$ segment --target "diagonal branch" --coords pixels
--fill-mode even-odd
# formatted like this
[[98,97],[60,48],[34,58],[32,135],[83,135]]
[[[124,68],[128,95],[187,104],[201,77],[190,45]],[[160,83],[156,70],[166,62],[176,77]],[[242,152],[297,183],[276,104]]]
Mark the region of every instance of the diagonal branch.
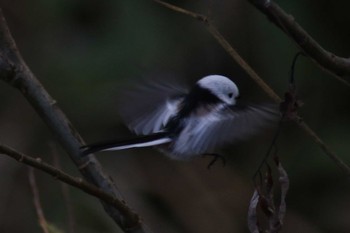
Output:
[[337,56],[323,48],[320,44],[305,31],[295,20],[293,16],[288,14],[276,3],[270,0],[247,0],[252,4],[264,14],[279,28],[291,38],[304,52],[307,55],[319,66],[330,73],[339,81],[348,87],[350,87],[350,82],[342,78],[346,76],[349,77],[350,75],[350,59]]
[[[209,32],[217,41],[230,56],[239,64],[258,85],[262,88],[264,92],[272,98],[275,102],[280,103],[282,100],[266,82],[260,77],[238,53],[230,44],[221,34],[206,16],[187,10],[159,0],[153,0],[156,2],[172,10],[186,15],[196,19],[204,23],[206,27]],[[300,121],[301,118],[297,117],[296,116],[295,121],[303,131],[313,139],[316,144],[323,150],[325,154],[329,156],[341,170],[345,172],[347,176],[350,176],[350,167],[328,147],[328,146],[304,121]]]
[[[35,168],[44,172],[63,182],[81,190],[109,204],[119,210],[125,217],[124,222],[125,228],[130,228],[131,229],[135,226],[135,222],[140,222],[139,216],[130,209],[125,203],[117,198],[111,194],[87,182],[80,178],[73,177],[62,171],[56,168],[51,165],[44,162],[39,158],[34,158],[16,151],[13,149],[4,145],[0,145],[0,153],[8,156],[12,158],[33,168]],[[33,178],[30,178],[32,185],[33,181]],[[37,194],[33,195],[37,197]],[[41,209],[40,207],[36,209]]]
[[[49,94],[28,67],[21,56],[13,39],[1,10],[0,11],[0,79],[1,79],[20,91],[37,112],[53,133],[83,175],[85,179],[115,197],[121,198],[116,188],[113,183],[103,171],[99,163],[94,156],[81,156],[80,151],[80,147],[84,144],[82,138],[58,106],[55,100]],[[109,205],[105,202],[102,202],[105,210],[122,229],[126,232],[145,232],[144,227],[140,222],[133,219],[127,219],[128,216],[123,216],[123,211],[113,206]],[[125,222],[129,222],[129,226],[125,226]],[[131,228],[130,226],[132,221],[134,225]]]
[[200,21],[205,23],[206,27],[209,32],[224,49],[248,74],[265,92],[268,95],[277,102],[281,102],[282,100],[274,91],[270,86],[263,81],[259,76],[249,65],[238,53],[223,36],[206,16],[190,11],[168,3],[158,0],[153,0],[156,2],[174,11],[187,15]]

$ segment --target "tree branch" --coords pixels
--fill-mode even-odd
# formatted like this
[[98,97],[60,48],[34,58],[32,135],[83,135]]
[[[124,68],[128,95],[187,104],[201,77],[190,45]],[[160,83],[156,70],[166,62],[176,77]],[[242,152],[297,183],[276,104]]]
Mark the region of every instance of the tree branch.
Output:
[[29,178],[29,182],[33,195],[33,201],[38,218],[39,222],[39,224],[44,233],[49,233],[48,226],[43,210],[41,206],[40,197],[36,181],[34,172],[34,168],[30,167],[28,171]]
[[[121,198],[116,188],[113,183],[103,171],[99,163],[94,156],[86,156],[82,157],[80,153],[80,148],[84,143],[82,138],[58,106],[55,100],[49,94],[42,85],[36,78],[26,64],[20,54],[7,26],[7,23],[0,9],[0,78],[12,86],[19,90],[30,103],[51,130],[70,157],[79,169],[85,179],[115,197]],[[127,219],[131,216],[125,216],[123,211],[102,201],[102,203],[106,211],[121,228],[126,232],[145,232],[139,221],[134,219]],[[128,222],[128,226],[125,226],[125,222]],[[130,227],[132,221],[134,225]]]
[[[63,182],[81,190],[109,204],[119,210],[121,214],[125,217],[124,219],[123,228],[127,229],[126,232],[133,232],[131,229],[140,224],[140,220],[139,216],[135,213],[126,205],[124,201],[121,201],[117,198],[111,194],[87,182],[80,178],[73,177],[49,164],[43,162],[41,158],[34,158],[19,152],[11,148],[4,145],[0,145],[0,153],[8,156],[14,159],[31,167],[33,167],[46,173]],[[30,178],[32,184],[32,179],[34,178]],[[38,195],[33,195],[36,197]]]
[[[281,103],[282,98],[278,96],[270,86],[260,77],[238,53],[230,44],[221,34],[206,16],[187,10],[159,0],[153,0],[156,2],[172,10],[186,15],[196,19],[204,23],[206,27],[209,32],[217,41],[230,56],[235,60],[262,89],[268,95],[277,103]],[[325,154],[329,156],[342,171],[344,171],[347,176],[350,176],[350,167],[329,148],[323,141],[304,121],[300,121],[301,118],[297,117],[296,116],[295,121],[303,131],[313,139],[316,144],[323,150]]]
[[304,52],[313,61],[320,67],[325,70],[332,74],[336,79],[348,87],[350,87],[350,82],[342,78],[345,76],[350,77],[350,59],[337,56],[334,54],[326,50],[314,39],[296,22],[293,16],[286,13],[279,5],[272,1],[268,0],[247,0],[252,4],[270,19],[273,23],[290,37]]

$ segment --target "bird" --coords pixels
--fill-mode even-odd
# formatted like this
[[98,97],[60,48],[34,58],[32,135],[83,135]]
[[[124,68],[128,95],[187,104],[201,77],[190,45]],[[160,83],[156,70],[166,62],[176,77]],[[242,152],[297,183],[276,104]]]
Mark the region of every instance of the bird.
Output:
[[222,146],[244,140],[274,124],[278,115],[274,108],[267,104],[251,105],[239,103],[240,93],[236,84],[226,76],[216,74],[212,74],[199,79],[189,90],[170,85],[157,83],[148,88],[140,88],[132,94],[124,102],[133,99],[134,101],[125,108],[122,114],[127,126],[138,136],[131,139],[86,145],[81,148],[84,155],[102,151],[114,151],[144,147],[155,147],[172,159],[181,160],[188,160],[208,154],[216,156],[213,152]]

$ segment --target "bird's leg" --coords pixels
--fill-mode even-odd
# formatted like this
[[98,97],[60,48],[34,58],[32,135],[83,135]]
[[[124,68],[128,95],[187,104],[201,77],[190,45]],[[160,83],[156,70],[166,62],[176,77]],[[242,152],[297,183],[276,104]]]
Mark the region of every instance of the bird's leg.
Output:
[[213,153],[206,153],[202,155],[204,157],[209,156],[213,156],[213,157],[212,161],[208,164],[207,169],[210,169],[212,165],[214,165],[217,160],[220,159],[221,159],[221,160],[223,164],[224,167],[226,165],[226,161],[225,157],[219,154]]

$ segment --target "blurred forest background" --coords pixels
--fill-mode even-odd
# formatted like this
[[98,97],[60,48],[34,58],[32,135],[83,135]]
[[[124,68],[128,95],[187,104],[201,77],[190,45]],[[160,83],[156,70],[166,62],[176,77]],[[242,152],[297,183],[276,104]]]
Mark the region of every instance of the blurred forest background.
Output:
[[[151,1],[105,0],[101,1],[91,0],[1,0],[0,5],[19,48],[27,64],[57,102],[87,142],[121,138],[132,135],[123,124],[118,115],[117,103],[119,92],[143,79],[172,76],[179,80],[190,84],[207,74],[220,74],[230,76],[239,86],[243,96],[258,102],[265,101],[269,99],[218,44],[200,23],[190,18],[167,9]],[[246,225],[248,205],[253,191],[252,177],[264,155],[273,135],[273,130],[222,151],[227,157],[227,165],[223,168],[219,163],[210,170],[206,168],[210,158],[197,159],[190,162],[172,161],[153,149],[141,149],[99,154],[98,160],[113,179],[128,203],[143,219],[153,232],[211,233],[248,232]],[[287,212],[282,232],[288,233],[297,232],[350,232],[350,184],[348,179],[311,139],[292,123],[286,123],[278,140],[278,153],[290,179],[290,190],[287,197]],[[171,2],[182,7],[211,16],[219,30],[267,83],[281,96],[286,90],[292,58],[298,50],[296,45],[264,16],[245,0],[227,1],[192,0]],[[349,134],[350,130],[350,90],[306,58],[300,58],[296,67],[296,80],[300,98],[305,103],[300,112],[304,119],[339,156],[350,164]],[[63,169],[71,174],[80,176],[77,170],[40,118],[19,92],[2,82],[0,86],[0,142],[33,156],[38,156],[51,163],[58,158]],[[297,20],[322,46],[340,56],[348,57],[350,49],[350,22],[350,1],[305,0],[294,1],[278,0],[279,4]],[[28,167],[5,156],[0,156],[0,231],[5,233],[40,232],[28,180]],[[69,188],[76,232],[98,233],[119,232],[118,228],[105,212],[96,199],[74,188]],[[48,221],[64,232],[68,232],[67,213],[60,182],[41,172],[36,172],[43,208]]]

